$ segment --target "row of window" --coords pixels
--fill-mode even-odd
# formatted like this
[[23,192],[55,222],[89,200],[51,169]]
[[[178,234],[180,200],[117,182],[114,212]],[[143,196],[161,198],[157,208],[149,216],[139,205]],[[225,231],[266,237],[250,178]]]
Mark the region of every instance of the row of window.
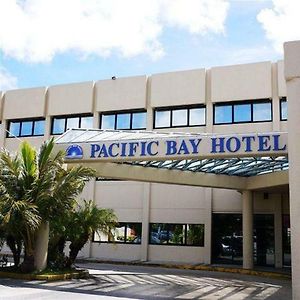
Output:
[[[214,104],[213,123],[217,125],[256,122],[267,122],[272,121],[272,104],[270,100],[256,100],[254,101]],[[154,122],[153,129],[183,127],[204,126],[206,123],[206,117],[205,106],[186,106],[184,107],[160,108],[154,110]],[[101,129],[140,130],[146,129],[146,111],[138,110],[137,111],[108,113],[101,114],[100,119]],[[41,118],[32,119],[12,120],[8,122],[8,137],[43,136],[45,128],[45,119]],[[60,116],[52,117],[51,132],[52,136],[64,133],[69,128],[93,128],[93,116],[90,114],[80,114],[82,115]],[[282,121],[287,120],[287,103],[286,98],[282,98],[280,102],[280,118]]]
[[155,114],[153,127],[156,128],[189,127],[205,125],[206,121],[205,110],[205,106],[196,106],[194,107],[185,107],[162,109],[156,109],[154,112]]
[[272,106],[270,101],[261,101],[259,102],[240,103],[220,104],[216,104],[214,107],[214,124],[226,124],[238,123],[261,122],[266,122],[272,120]]
[[[197,246],[204,247],[204,224],[180,224],[158,223],[150,223],[149,244],[173,245],[184,246]],[[119,223],[117,227],[108,235],[101,233],[95,233],[93,238],[93,242],[110,243],[141,244],[142,232],[142,223]]]
[[109,113],[105,113],[101,114],[101,119],[100,123],[101,125],[101,129],[110,129],[131,130],[133,129],[140,130],[146,129],[146,111],[132,111],[130,112]]
[[28,120],[10,121],[8,125],[8,137],[12,137],[16,136],[20,137],[21,136],[27,137],[25,136],[42,136],[44,135],[45,125],[45,120],[43,119],[30,119],[32,120]]
[[93,116],[89,114],[85,114],[87,115],[67,116],[63,116],[53,117],[52,122],[51,130],[51,134],[55,135],[64,133],[67,129],[72,128],[82,128],[84,129],[93,128]]

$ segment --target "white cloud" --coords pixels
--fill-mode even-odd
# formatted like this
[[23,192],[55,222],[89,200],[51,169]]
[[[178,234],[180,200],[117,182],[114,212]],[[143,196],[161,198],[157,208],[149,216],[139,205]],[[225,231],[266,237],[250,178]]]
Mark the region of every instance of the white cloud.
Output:
[[56,54],[73,50],[82,56],[87,56],[93,54],[101,56],[109,56],[113,50],[126,57],[142,54],[147,54],[154,58],[162,56],[164,52],[163,46],[159,39],[165,27],[177,27],[193,34],[205,34],[210,32],[218,34],[224,32],[224,24],[229,6],[229,0],[93,0],[0,0],[0,7],[1,14],[0,23],[0,48],[4,54],[22,61],[39,62],[51,61]]
[[300,0],[273,0],[273,8],[264,9],[258,14],[257,19],[262,25],[266,33],[267,38],[271,41],[275,50],[282,54],[283,51],[283,43],[291,40],[300,39],[300,20],[299,16],[300,8]]
[[10,89],[14,89],[17,88],[17,78],[10,74],[5,68],[0,66],[0,91],[5,91]]

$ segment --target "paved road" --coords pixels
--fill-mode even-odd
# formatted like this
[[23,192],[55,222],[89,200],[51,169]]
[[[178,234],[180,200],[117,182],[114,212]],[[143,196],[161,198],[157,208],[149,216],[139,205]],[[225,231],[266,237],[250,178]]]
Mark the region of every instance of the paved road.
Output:
[[0,299],[70,299],[116,299],[122,297],[122,299],[175,299],[240,300],[245,299],[266,300],[287,300],[291,299],[291,282],[287,280],[279,280],[235,274],[201,271],[181,270],[152,267],[130,266],[103,264],[96,264],[90,263],[79,266],[88,268],[93,276],[93,278],[85,280],[75,280],[51,282],[37,281],[30,282],[19,280],[0,279]]

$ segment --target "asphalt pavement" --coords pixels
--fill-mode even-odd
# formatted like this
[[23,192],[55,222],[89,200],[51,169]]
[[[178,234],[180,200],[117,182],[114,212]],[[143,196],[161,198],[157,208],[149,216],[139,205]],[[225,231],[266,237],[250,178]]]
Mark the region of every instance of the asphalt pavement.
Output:
[[89,279],[81,279],[49,282],[43,281],[30,281],[7,279],[0,279],[0,299],[12,299],[16,300],[39,299],[104,299],[175,299],[240,300],[245,299],[266,300],[287,300],[292,299],[291,290],[291,281],[246,275],[206,271],[188,270],[183,270],[157,267],[143,266],[85,263],[87,264],[77,264],[81,267],[88,268],[92,277]]

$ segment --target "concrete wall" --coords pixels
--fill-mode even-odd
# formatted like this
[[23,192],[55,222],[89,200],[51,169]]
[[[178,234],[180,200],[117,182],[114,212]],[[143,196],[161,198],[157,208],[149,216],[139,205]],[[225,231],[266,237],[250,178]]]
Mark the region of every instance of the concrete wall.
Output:
[[82,82],[84,83],[67,84],[63,85],[59,85],[53,86],[48,88],[48,115],[52,116],[59,115],[73,114],[84,113],[89,113],[93,111],[93,82]]
[[263,62],[260,63],[220,67],[211,68],[211,88],[212,86],[211,98],[213,102],[217,102],[239,100],[251,100],[265,98],[272,98],[271,66],[271,62]]
[[3,107],[3,119],[8,119],[29,118],[40,117],[45,116],[45,98],[46,88],[42,87],[38,88],[34,88],[14,90],[8,91],[4,94],[5,103]]
[[95,89],[96,111],[113,111],[117,110],[138,109],[146,108],[146,76],[136,76],[138,77],[118,78],[115,80],[105,80],[97,81],[95,85]]
[[151,93],[150,98],[152,107],[158,107],[195,104],[205,103],[205,72],[204,68],[199,70],[196,70],[156,74],[151,77]]

